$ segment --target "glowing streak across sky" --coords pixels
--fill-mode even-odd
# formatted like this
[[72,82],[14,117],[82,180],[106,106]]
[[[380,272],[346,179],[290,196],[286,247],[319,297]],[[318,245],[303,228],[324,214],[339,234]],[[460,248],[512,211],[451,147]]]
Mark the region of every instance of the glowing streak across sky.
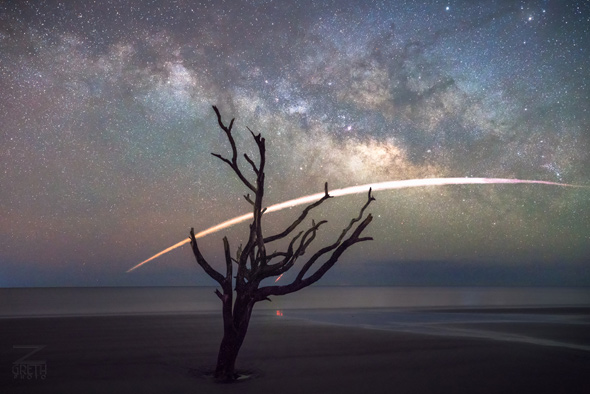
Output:
[[[406,188],[430,186],[455,185],[490,184],[538,184],[569,187],[587,187],[578,185],[560,183],[547,181],[498,178],[428,178],[424,179],[420,179],[400,180],[369,184],[338,189],[328,192],[331,196],[336,197],[354,194],[367,193],[370,187],[374,191],[399,189]],[[273,212],[300,205],[312,203],[323,197],[325,193],[317,193],[276,204],[267,208],[266,213]],[[226,221],[195,234],[195,238],[197,239],[245,221],[253,217],[253,213],[248,213]],[[126,272],[130,272],[150,261],[181,246],[190,242],[190,238],[187,238],[182,241],[162,251],[131,268]]]

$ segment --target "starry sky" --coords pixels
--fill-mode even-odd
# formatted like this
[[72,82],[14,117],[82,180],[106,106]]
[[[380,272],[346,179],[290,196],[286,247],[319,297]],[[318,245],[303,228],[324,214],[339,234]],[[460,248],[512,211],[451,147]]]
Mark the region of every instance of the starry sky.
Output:
[[[247,191],[226,165],[209,153],[229,154],[229,146],[210,106],[218,105],[226,122],[236,117],[234,129],[241,151],[257,156],[246,125],[267,139],[267,205],[322,191],[326,180],[332,189],[374,182],[430,177],[487,177],[533,179],[590,186],[590,4],[585,1],[378,1],[366,0],[104,1],[2,1],[0,7],[0,286],[213,285],[196,264],[189,247],[180,248],[128,274],[130,267],[188,236],[190,226],[199,231],[246,212],[251,208],[242,196]],[[324,278],[324,285],[517,285],[590,286],[590,189],[535,185],[436,186],[376,193],[370,209],[375,218],[366,233],[376,240],[354,246]],[[333,241],[365,201],[366,196],[356,195],[327,200],[310,218],[329,220],[315,244]],[[214,267],[222,268],[222,236],[227,235],[234,250],[248,232],[246,223],[200,239],[201,248]],[[270,214],[264,223],[267,234],[282,230],[297,216],[299,208]]]

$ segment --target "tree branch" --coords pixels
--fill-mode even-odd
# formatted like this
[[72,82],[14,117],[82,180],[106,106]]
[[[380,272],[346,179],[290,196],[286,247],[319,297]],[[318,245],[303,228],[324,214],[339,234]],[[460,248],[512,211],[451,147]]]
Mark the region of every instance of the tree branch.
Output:
[[223,286],[224,279],[223,275],[222,275],[209,265],[209,264],[205,259],[199,250],[197,242],[195,238],[194,232],[194,228],[191,228],[190,233],[191,244],[193,252],[198,263],[208,275],[216,281],[222,286]]
[[246,160],[251,166],[253,170],[256,174],[259,174],[259,170],[258,169],[250,157],[246,154],[244,154],[244,157]]
[[261,300],[273,295],[277,296],[292,293],[302,289],[316,282],[336,263],[343,252],[355,243],[367,241],[373,239],[370,237],[359,237],[360,234],[373,219],[372,215],[369,214],[361,224],[355,230],[351,236],[339,245],[334,251],[329,258],[318,270],[308,277],[300,280],[296,279],[291,284],[280,286],[269,286],[258,289],[256,293],[256,299]]
[[268,263],[273,257],[284,256],[283,260],[277,263],[269,265],[265,265],[262,270],[259,274],[260,280],[268,277],[280,275],[281,272],[279,272],[284,266],[288,264],[294,254],[293,246],[297,240],[304,232],[302,231],[291,240],[286,252],[274,253],[269,257],[266,258]]
[[245,194],[247,195],[244,195],[244,197],[248,203],[249,202],[253,207],[255,204],[251,199],[249,194]]
[[226,271],[225,282],[229,282],[230,286],[230,290],[231,290],[232,270],[232,260],[233,260],[230,253],[230,249],[229,242],[226,236],[223,239],[224,247],[224,251],[226,263]]
[[[356,243],[373,239],[370,237],[359,237],[363,231],[373,219],[371,213],[357,226],[353,232],[344,242],[343,239],[354,224],[358,222],[362,219],[364,212],[371,202],[375,200],[371,194],[371,190],[369,190],[367,201],[361,209],[358,217],[352,219],[348,226],[342,232],[338,239],[332,244],[319,250],[310,258],[302,268],[293,282],[287,285],[279,286],[269,286],[258,289],[256,297],[262,299],[271,295],[282,295],[291,293],[297,291],[314,283],[320,279],[337,261],[343,252],[349,247]],[[331,251],[333,251],[329,258],[311,275],[306,278],[303,278],[307,272],[316,262],[320,257]],[[310,234],[311,230],[312,237],[309,242],[315,237],[315,233],[319,224],[310,229],[306,234]],[[303,238],[299,246],[306,245],[302,249],[302,253],[308,244],[304,243]],[[277,272],[285,268],[279,266]],[[291,266],[288,261],[284,264]]]
[[[261,278],[265,278],[273,276],[278,276],[292,268],[298,258],[305,254],[306,249],[313,241],[320,226],[328,222],[324,220],[316,224],[316,223],[312,221],[312,227],[308,229],[305,233],[301,232],[291,241],[286,253],[283,253],[284,258],[281,262],[267,266],[267,267],[260,275]],[[293,246],[296,241],[303,233],[303,235],[296,250],[293,250]]]
[[305,208],[297,219],[286,229],[282,232],[278,234],[264,238],[264,243],[269,243],[287,236],[305,219],[310,211],[315,208],[321,204],[326,200],[333,197],[328,194],[328,183],[326,182],[324,186],[325,194],[321,199],[311,204]]
[[367,201],[361,209],[358,217],[352,219],[349,224],[342,232],[338,239],[333,244],[328,246],[321,249],[313,255],[303,267],[297,276],[296,280],[302,280],[304,276],[311,267],[317,260],[317,259],[339,246],[342,241],[348,232],[354,224],[362,219],[364,212],[371,202],[375,200],[371,193],[373,189],[369,189]]
[[221,118],[221,114],[216,106],[212,106],[217,116],[218,125],[225,133],[230,143],[232,150],[232,156],[231,161],[225,158],[218,154],[212,153],[212,155],[220,159],[229,165],[239,178],[248,188],[254,192],[256,192],[256,189],[252,183],[245,178],[238,166],[237,159],[237,150],[236,146],[235,141],[231,132],[233,125],[235,119],[233,117],[230,123],[229,127],[225,126]]

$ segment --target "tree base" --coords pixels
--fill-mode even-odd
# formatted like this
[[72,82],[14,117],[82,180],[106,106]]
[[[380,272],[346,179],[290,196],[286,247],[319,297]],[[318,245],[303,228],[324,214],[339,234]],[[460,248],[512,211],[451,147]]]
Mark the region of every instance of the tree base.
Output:
[[193,368],[189,369],[189,373],[193,376],[210,381],[216,383],[226,384],[231,383],[238,383],[248,381],[262,376],[262,372],[252,369],[236,369],[234,379],[219,379],[215,377],[215,368],[207,367],[202,368]]

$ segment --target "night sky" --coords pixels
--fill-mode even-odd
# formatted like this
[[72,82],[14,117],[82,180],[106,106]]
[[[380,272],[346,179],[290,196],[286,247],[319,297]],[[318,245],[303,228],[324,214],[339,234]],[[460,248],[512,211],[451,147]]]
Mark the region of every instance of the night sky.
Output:
[[[247,191],[227,166],[209,153],[229,154],[229,146],[210,106],[218,105],[226,122],[236,117],[234,129],[240,149],[256,156],[246,125],[267,139],[267,205],[322,191],[326,180],[332,189],[375,182],[430,177],[483,177],[533,179],[590,186],[590,4],[586,1],[257,1],[2,1],[0,13],[0,286],[212,285],[186,245],[127,274],[130,267],[188,236],[190,226],[199,231],[250,210],[242,196]],[[479,185],[475,186],[444,186],[377,192],[370,210],[375,218],[366,233],[376,240],[353,246],[320,283],[372,285],[590,285],[590,189],[540,185]],[[366,200],[364,194],[330,199],[308,219],[330,219],[315,246],[334,240]],[[200,239],[203,252],[214,266],[222,269],[222,237],[227,234],[234,250],[247,234],[247,223]],[[283,230],[301,211],[297,208],[267,215],[266,234]]]

